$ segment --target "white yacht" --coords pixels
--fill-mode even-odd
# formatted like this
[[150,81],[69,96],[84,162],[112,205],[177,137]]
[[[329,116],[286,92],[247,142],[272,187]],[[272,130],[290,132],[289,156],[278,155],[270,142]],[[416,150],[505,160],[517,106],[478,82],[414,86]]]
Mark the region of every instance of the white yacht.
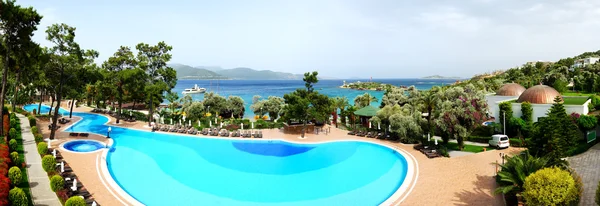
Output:
[[190,88],[186,89],[181,93],[186,94],[192,94],[203,93],[207,90],[205,88],[201,88],[197,86],[197,83],[196,85],[195,83],[194,88]]

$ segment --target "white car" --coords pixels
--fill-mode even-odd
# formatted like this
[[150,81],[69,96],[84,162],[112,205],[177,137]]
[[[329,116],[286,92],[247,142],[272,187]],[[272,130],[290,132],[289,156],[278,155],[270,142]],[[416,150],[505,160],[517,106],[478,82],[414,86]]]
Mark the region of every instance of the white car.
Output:
[[499,134],[495,135],[492,135],[492,139],[490,140],[489,141],[489,145],[490,147],[503,148],[508,148],[510,144],[509,145],[509,140],[508,136]]

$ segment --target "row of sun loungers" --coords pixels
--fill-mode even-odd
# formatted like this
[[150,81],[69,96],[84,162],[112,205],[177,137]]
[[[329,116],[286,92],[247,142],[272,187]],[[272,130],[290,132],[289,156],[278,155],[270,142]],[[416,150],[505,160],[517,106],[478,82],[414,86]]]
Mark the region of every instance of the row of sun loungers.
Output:
[[128,115],[121,114],[120,117],[117,112],[113,112],[112,110],[107,110],[95,108],[90,112],[99,113],[107,114],[109,115],[116,118],[119,117],[123,120],[129,122],[135,122],[136,120],[137,119],[133,117],[129,117]]
[[81,196],[85,201],[86,205],[95,206],[99,206],[99,205],[92,196],[78,179],[78,178],[69,165],[63,160],[62,156],[58,150],[53,150],[52,154],[54,155],[58,163],[57,166],[57,170],[60,174],[60,176],[64,178],[65,182],[64,186],[67,191],[69,197],[77,196]]
[[364,137],[373,138],[384,139],[389,137],[389,135],[385,135],[384,133],[378,132],[380,133],[375,132],[357,131],[351,131],[347,134],[349,135],[364,136]]
[[64,118],[62,118],[57,121],[61,124],[66,124],[70,122],[71,120]]
[[413,148],[420,151],[424,154],[429,158],[431,158],[442,157],[436,149],[435,147],[426,146],[421,144],[417,145],[416,144]]
[[74,136],[74,137],[78,136],[83,137],[88,137],[89,135],[89,133],[69,133],[69,136]]

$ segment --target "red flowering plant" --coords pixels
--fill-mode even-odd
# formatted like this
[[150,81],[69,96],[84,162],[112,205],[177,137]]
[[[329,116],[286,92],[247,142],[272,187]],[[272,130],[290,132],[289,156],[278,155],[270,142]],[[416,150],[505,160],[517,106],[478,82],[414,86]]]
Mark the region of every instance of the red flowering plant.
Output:
[[464,89],[461,87],[457,87],[451,88],[443,92],[441,95],[442,106],[438,109],[442,115],[436,121],[437,127],[443,138],[445,143],[447,143],[449,138],[456,138],[461,151],[464,146],[464,139],[468,137],[475,128],[480,125],[486,119],[487,103],[482,93],[476,92],[472,85],[467,85]]

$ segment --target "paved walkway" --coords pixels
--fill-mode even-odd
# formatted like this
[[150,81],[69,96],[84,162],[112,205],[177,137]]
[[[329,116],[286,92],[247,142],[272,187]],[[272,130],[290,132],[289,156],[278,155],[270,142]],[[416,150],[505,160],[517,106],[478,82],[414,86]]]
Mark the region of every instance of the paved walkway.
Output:
[[598,183],[600,180],[600,144],[596,144],[591,148],[587,151],[579,155],[567,158],[570,165],[581,177],[584,185],[583,188],[584,189],[580,205],[595,205],[595,193],[597,189]]
[[17,113],[17,116],[20,120],[24,147],[25,159],[27,163],[29,182],[34,205],[53,206],[62,206],[56,194],[51,190],[48,176],[41,166],[41,158],[37,151],[37,148],[34,137],[30,130],[31,128],[27,117]]

